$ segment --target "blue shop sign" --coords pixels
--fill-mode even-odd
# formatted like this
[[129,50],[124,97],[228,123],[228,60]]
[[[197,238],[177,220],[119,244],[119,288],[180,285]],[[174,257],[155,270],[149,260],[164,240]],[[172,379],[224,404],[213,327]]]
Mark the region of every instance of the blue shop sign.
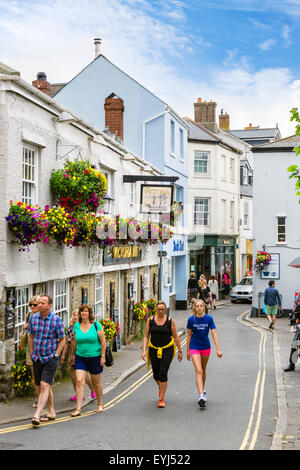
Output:
[[184,245],[184,240],[173,240],[173,252],[183,252],[185,250]]

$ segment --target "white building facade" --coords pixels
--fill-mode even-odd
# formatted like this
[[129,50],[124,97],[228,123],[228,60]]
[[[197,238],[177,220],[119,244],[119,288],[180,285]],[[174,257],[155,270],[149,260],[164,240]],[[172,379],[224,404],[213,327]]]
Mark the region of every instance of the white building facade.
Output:
[[203,273],[208,279],[213,274],[219,283],[220,295],[223,295],[224,288],[222,278],[224,271],[230,271],[232,283],[235,283],[237,265],[239,261],[236,257],[236,247],[238,242],[239,232],[240,197],[239,191],[240,185],[240,153],[237,148],[226,143],[218,133],[211,131],[199,123],[186,119],[190,126],[188,143],[189,163],[188,206],[188,222],[190,261],[190,271],[195,271],[197,278]]
[[289,266],[300,254],[300,231],[298,222],[300,214],[299,198],[296,194],[294,180],[289,179],[289,174],[287,167],[298,164],[298,158],[293,150],[294,146],[300,146],[300,138],[293,136],[253,148],[254,160],[253,214],[254,237],[253,256],[254,263],[257,251],[262,250],[271,254],[272,259],[269,267],[258,273],[253,271],[253,290],[252,315],[256,316],[262,313],[263,307],[263,294],[268,285],[269,280],[274,279],[282,297],[283,310],[285,314],[293,308],[295,293],[300,293],[300,271]]
[[[115,256],[110,252],[98,250],[93,259],[87,248],[64,248],[58,252],[51,244],[32,245],[29,252],[19,251],[17,245],[10,243],[13,239],[5,220],[10,208],[10,201],[20,201],[43,208],[54,203],[49,184],[52,169],[63,168],[65,159],[87,158],[106,175],[108,182],[108,195],[111,199],[110,214],[141,219],[139,212],[140,183],[129,184],[123,182],[123,175],[149,175],[149,170],[155,175],[162,175],[161,171],[132,153],[116,140],[68,112],[51,98],[20,78],[19,74],[0,63],[0,138],[1,172],[0,243],[1,249],[0,272],[0,381],[5,389],[0,389],[0,400],[11,392],[11,380],[4,381],[4,377],[10,377],[10,368],[14,359],[14,348],[19,339],[31,295],[45,293],[53,296],[53,312],[61,316],[65,326],[69,325],[71,314],[83,301],[92,305],[97,319],[112,318],[121,324],[120,345],[135,333],[132,315],[133,304],[137,301],[156,296],[158,276],[158,246],[154,245],[138,249],[138,253]],[[15,299],[9,305],[8,299]]]

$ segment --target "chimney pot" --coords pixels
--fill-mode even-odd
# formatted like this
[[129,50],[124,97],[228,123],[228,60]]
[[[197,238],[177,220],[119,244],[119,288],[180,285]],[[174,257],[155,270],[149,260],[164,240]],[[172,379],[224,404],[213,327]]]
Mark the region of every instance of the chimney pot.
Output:
[[101,53],[100,47],[101,45],[101,40],[100,38],[96,38],[94,39],[95,51],[95,58],[97,58]]
[[47,77],[45,73],[43,72],[39,72],[37,75],[37,79],[34,81],[32,81],[32,85],[49,96],[51,96],[51,86],[49,82],[47,81]]
[[202,98],[198,98],[197,102],[199,103],[202,102]]
[[37,75],[37,80],[40,80],[47,81],[47,77],[45,73],[43,72],[39,72]]

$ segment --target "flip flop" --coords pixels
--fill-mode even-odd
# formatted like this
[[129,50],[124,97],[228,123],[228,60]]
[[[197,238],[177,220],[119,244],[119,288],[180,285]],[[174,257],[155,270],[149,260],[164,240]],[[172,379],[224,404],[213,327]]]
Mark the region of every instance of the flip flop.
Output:
[[32,425],[36,427],[40,425],[40,419],[38,418],[34,418],[36,417],[32,418]]
[[72,412],[70,416],[73,417],[77,417],[81,415],[81,410],[77,408],[77,409]]
[[47,417],[44,417],[40,418],[40,422],[43,423],[51,421],[53,421],[57,418],[55,417],[45,416]]

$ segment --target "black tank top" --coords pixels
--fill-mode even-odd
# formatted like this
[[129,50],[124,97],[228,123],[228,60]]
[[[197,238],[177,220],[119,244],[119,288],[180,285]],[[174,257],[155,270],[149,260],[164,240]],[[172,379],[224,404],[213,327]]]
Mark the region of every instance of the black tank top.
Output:
[[172,339],[171,322],[171,318],[167,318],[164,324],[160,326],[156,324],[154,318],[152,318],[149,323],[149,327],[151,338],[151,343],[156,347],[161,347],[165,346],[170,343],[171,339]]

